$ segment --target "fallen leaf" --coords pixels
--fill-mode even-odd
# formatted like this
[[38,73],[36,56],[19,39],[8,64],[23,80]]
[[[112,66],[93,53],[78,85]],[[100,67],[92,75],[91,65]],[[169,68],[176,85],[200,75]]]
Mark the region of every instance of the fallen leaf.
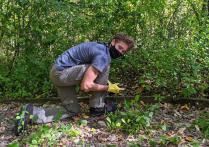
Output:
[[81,139],[77,138],[72,141],[76,144],[80,141],[80,140]]
[[176,134],[175,133],[174,131],[170,131],[166,133],[168,135],[166,136],[172,137]]
[[106,123],[103,121],[100,120],[97,122],[100,127],[106,127]]
[[144,89],[144,88],[145,87],[141,86],[139,87],[134,91],[137,93],[142,93]]
[[162,120],[161,119],[160,124],[164,124],[165,122],[166,121]]
[[73,119],[75,122],[81,119],[80,116],[74,116]]
[[106,142],[108,138],[108,133],[104,132],[97,134],[98,139],[99,141],[103,141]]
[[96,132],[96,129],[95,128],[91,128],[91,132],[94,133]]
[[108,136],[107,140],[113,142],[113,141],[117,141],[117,138],[115,134],[112,134]]
[[200,132],[200,129],[198,125],[195,125],[196,130]]
[[164,104],[160,103],[160,106],[165,109],[170,109],[171,105],[172,104],[166,103],[162,103]]
[[191,142],[193,141],[193,138],[190,136],[185,136],[185,140]]
[[174,112],[174,116],[181,116],[181,114],[176,110],[174,110],[175,114]]
[[178,133],[183,135],[185,130],[187,129],[185,128],[180,128],[178,131]]
[[140,104],[143,106],[145,106],[145,103],[142,101],[140,101]]
[[84,114],[82,116],[83,118],[88,119],[90,117],[88,115]]
[[180,109],[182,111],[189,111],[190,109],[186,103],[185,105],[181,106]]
[[133,135],[129,135],[126,140],[130,142],[136,141],[137,140],[136,137],[135,139]]

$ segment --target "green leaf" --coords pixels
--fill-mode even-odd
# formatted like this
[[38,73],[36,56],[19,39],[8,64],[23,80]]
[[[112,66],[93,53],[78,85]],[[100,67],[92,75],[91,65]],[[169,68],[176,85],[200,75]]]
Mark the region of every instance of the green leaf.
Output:
[[10,147],[19,147],[21,145],[17,142],[13,142],[15,143],[11,143],[7,146]]
[[29,118],[32,119],[33,119],[33,115],[30,115]]
[[106,119],[108,123],[111,123],[111,121],[110,117],[107,117]]
[[120,127],[121,125],[120,121],[119,123],[118,121],[116,124],[116,127]]
[[165,124],[161,126],[162,130],[165,131],[167,130],[167,126]]
[[149,117],[153,117],[153,112],[150,112],[149,115]]
[[76,137],[80,135],[80,131],[74,129],[70,129],[72,130],[69,130],[68,135],[71,137]]
[[126,124],[126,122],[122,117],[121,121]]
[[86,126],[88,123],[88,121],[86,120],[79,120],[78,124],[81,126]]
[[17,121],[18,120],[22,118],[20,116],[16,116]]
[[34,139],[32,141],[33,146],[34,145],[38,144],[38,141]]

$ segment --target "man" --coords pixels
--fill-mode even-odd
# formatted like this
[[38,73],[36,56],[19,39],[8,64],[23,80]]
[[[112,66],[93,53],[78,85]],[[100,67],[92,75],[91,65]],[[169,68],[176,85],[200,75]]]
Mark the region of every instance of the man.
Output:
[[76,91],[75,89],[76,85],[80,85],[80,89],[85,92],[92,92],[92,96],[89,100],[90,114],[92,116],[98,116],[102,115],[106,112],[112,112],[116,110],[116,105],[109,105],[105,104],[104,99],[106,92],[119,93],[121,89],[117,84],[113,84],[110,82],[108,82],[109,70],[111,59],[115,59],[122,56],[127,52],[134,46],[134,42],[132,38],[122,33],[118,33],[120,34],[116,34],[108,44],[104,43],[96,42],[88,42],[82,43],[69,49],[59,56],[56,60],[50,72],[50,78],[57,89],[58,95],[62,102],[62,106],[58,106],[51,108],[44,108],[36,107],[31,105],[27,105],[22,108],[21,112],[28,112],[23,115],[22,119],[17,120],[16,125],[16,134],[18,135],[25,129],[27,124],[31,122],[29,116],[32,115],[36,117],[35,123],[46,123],[51,122],[59,116],[61,120],[62,119],[68,117],[76,115],[80,112],[80,107],[78,101],[76,97]]

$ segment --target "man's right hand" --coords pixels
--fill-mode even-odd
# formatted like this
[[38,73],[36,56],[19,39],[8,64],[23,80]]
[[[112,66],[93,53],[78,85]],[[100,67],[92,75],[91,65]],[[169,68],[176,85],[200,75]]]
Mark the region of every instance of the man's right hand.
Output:
[[108,92],[113,92],[111,93],[119,94],[121,90],[126,90],[124,88],[120,88],[118,85],[119,83],[112,84],[109,80],[108,83]]

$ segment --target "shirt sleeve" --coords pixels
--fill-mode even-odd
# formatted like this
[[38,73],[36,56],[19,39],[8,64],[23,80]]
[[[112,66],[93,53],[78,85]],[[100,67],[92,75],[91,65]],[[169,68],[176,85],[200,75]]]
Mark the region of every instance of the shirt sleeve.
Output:
[[91,65],[95,68],[100,72],[103,72],[105,68],[107,68],[109,64],[109,62],[107,56],[104,52],[97,49],[98,50],[94,50],[93,57],[93,59]]

